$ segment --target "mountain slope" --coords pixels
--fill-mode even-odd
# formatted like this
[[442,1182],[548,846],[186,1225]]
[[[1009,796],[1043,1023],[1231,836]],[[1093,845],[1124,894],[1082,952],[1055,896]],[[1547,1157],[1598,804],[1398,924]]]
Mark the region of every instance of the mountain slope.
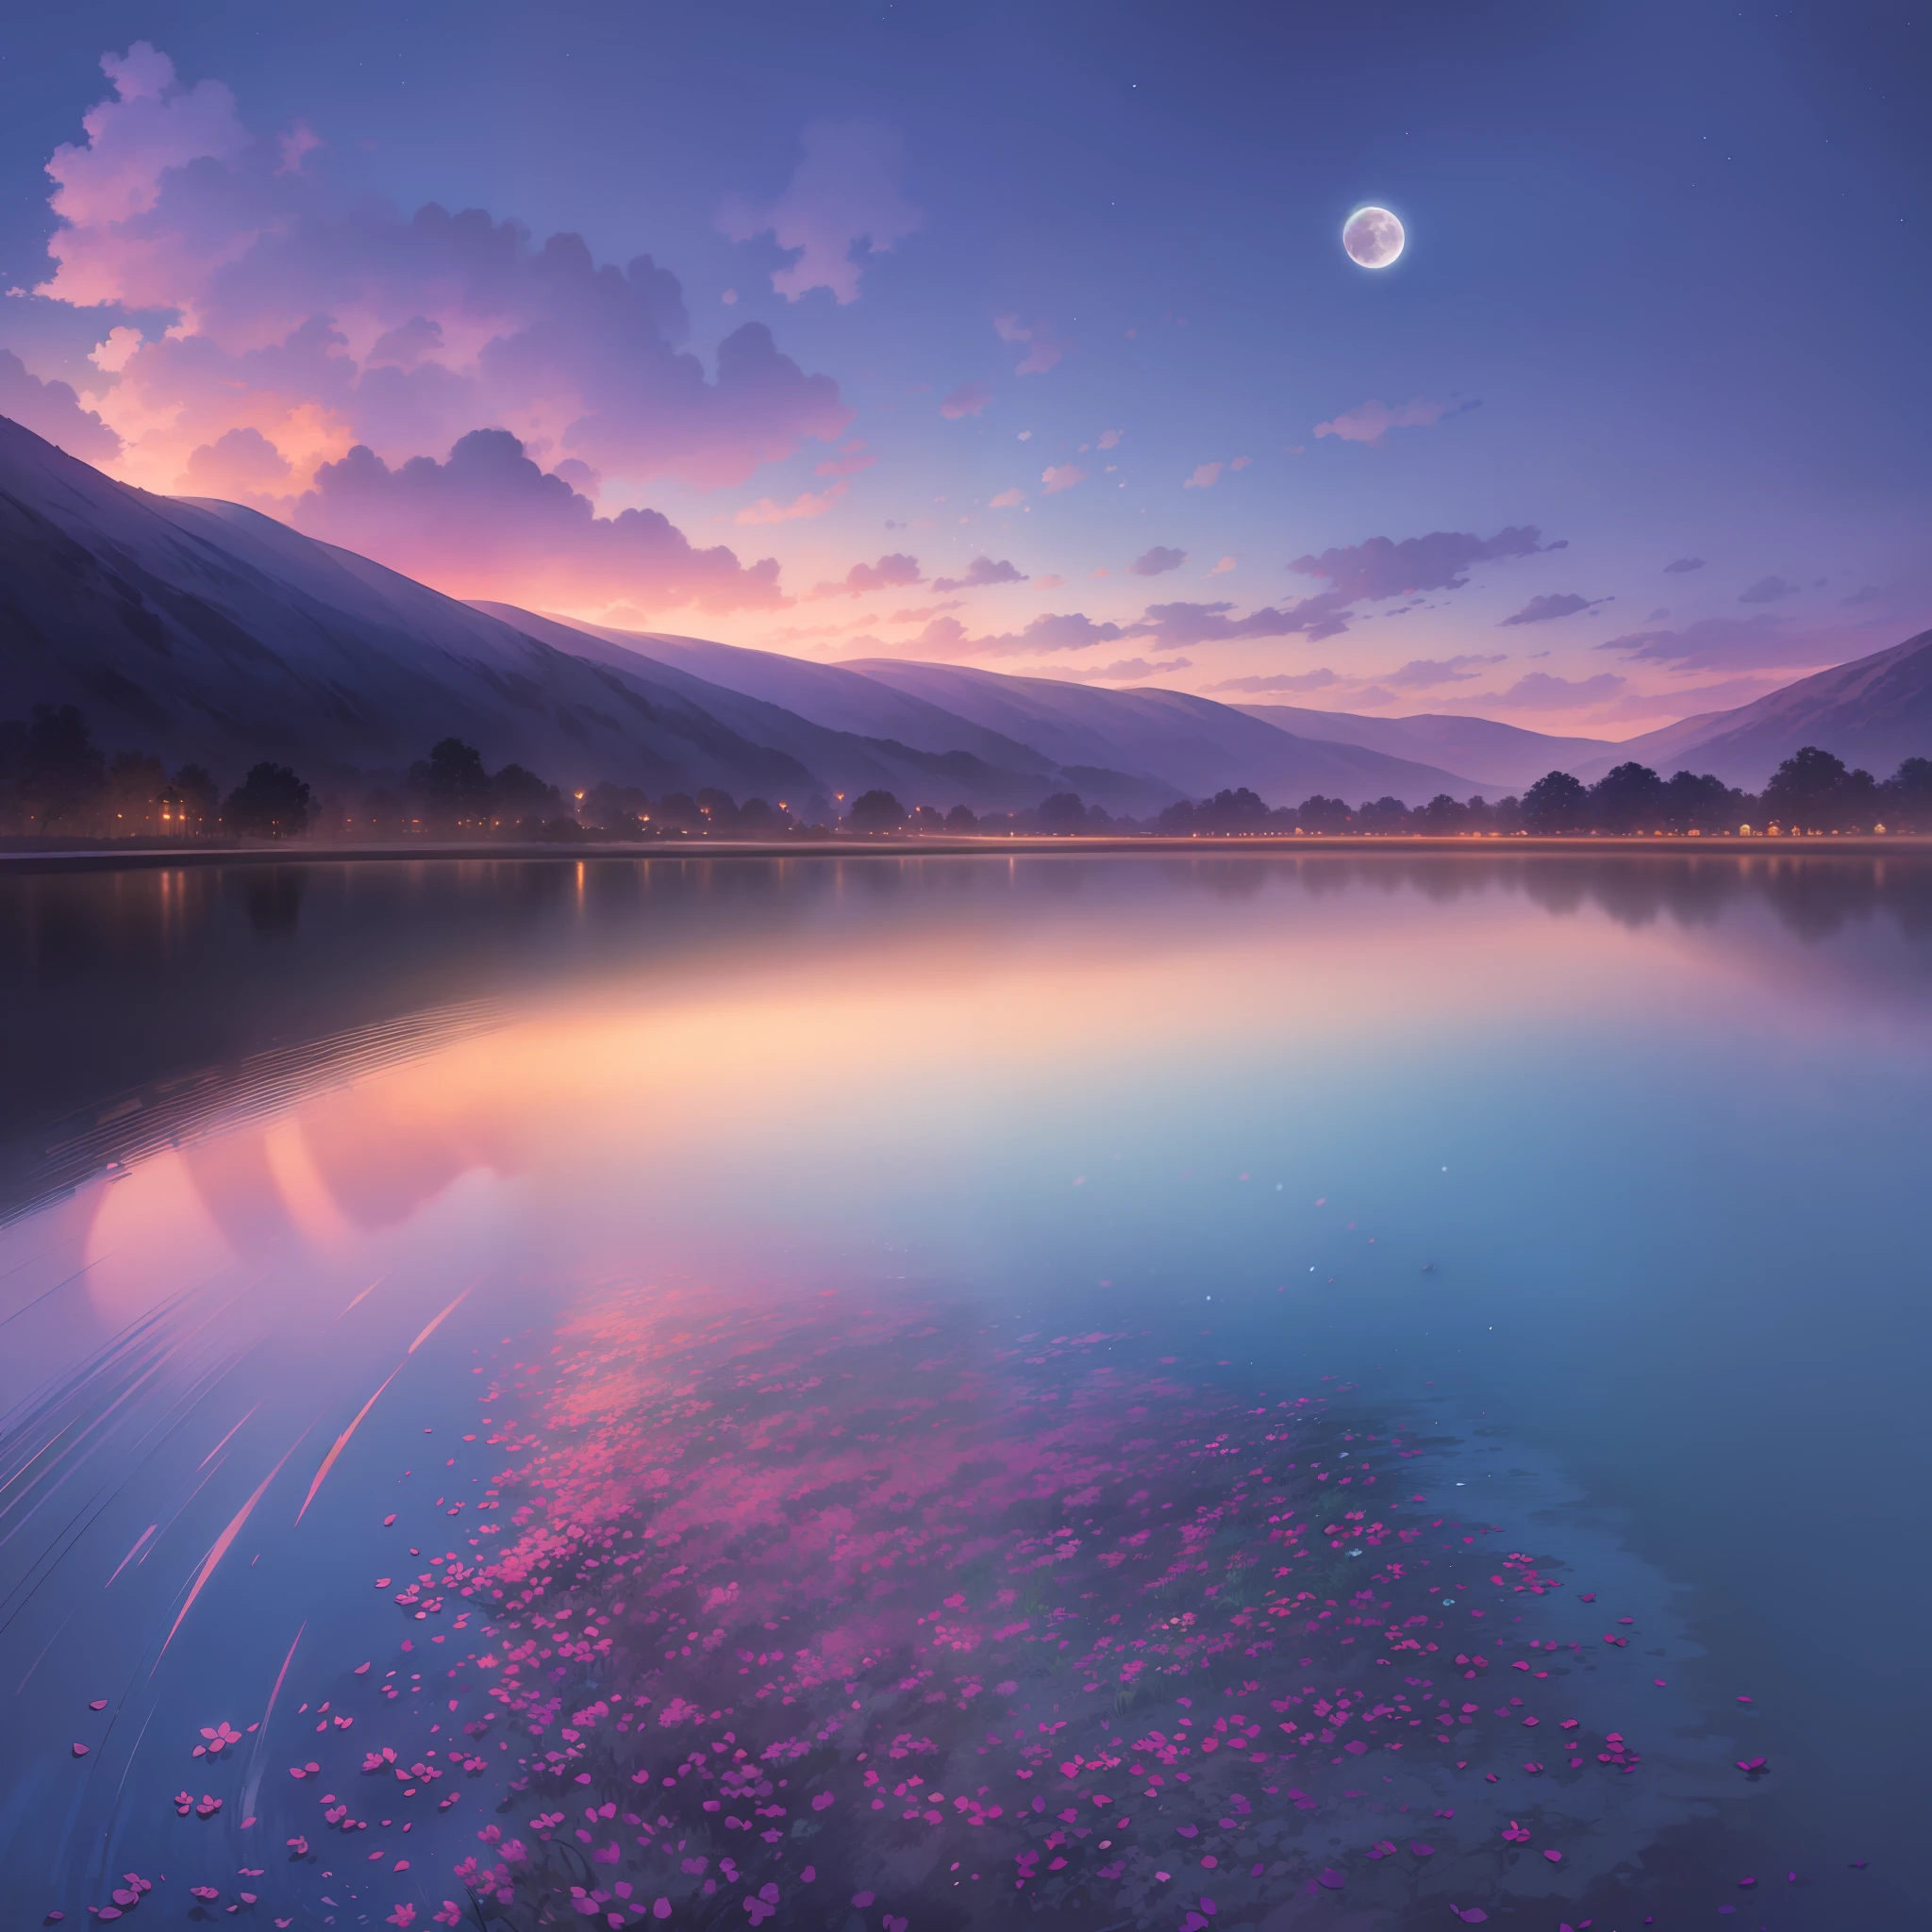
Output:
[[1241,704],[1235,708],[1302,738],[1357,744],[1392,756],[1447,767],[1469,775],[1490,798],[1521,791],[1552,770],[1571,770],[1576,762],[1618,752],[1618,747],[1599,739],[1555,737],[1480,717],[1437,714],[1387,718],[1270,704]]
[[[1907,757],[1932,757],[1932,629],[1882,652],[1815,674],[1733,710],[1689,719],[1617,745],[1611,763],[1631,758],[1667,772],[1683,766],[1714,773],[1728,784],[1759,790],[1781,761],[1805,745],[1816,745],[1883,778]],[[1579,776],[1595,777],[1607,765],[1576,769]]]
[[808,787],[814,774],[794,757],[731,729],[669,681],[565,653],[394,573],[234,505],[158,497],[117,483],[0,418],[0,715],[19,716],[39,701],[81,705],[108,749],[138,748],[205,764],[225,779],[260,758],[282,759],[323,780],[399,770],[451,732],[477,745],[491,764],[516,759],[564,784],[618,778],[658,790],[702,785],[770,794]]
[[[825,667],[702,641],[650,637],[549,618],[506,604],[474,606],[543,642],[679,694],[734,731],[808,766],[827,791],[851,797],[874,787],[891,790],[905,802],[947,808],[962,802],[979,809],[1024,809],[1065,784],[1051,761],[1033,750],[904,699],[862,678],[845,675],[857,701],[814,707],[821,712],[855,714],[865,723],[910,724],[922,730],[924,745],[820,722],[787,706],[749,692],[748,687],[785,688],[787,678],[745,667],[741,660],[769,659],[806,674],[831,672]],[[1130,785],[1110,809],[1134,812],[1157,811],[1176,794],[1167,788]],[[724,670],[738,682],[721,683],[684,668],[691,663]],[[811,697],[809,676],[794,681]]]
[[1273,806],[1293,805],[1317,792],[1358,802],[1391,793],[1415,805],[1441,791],[1465,799],[1477,788],[1454,773],[1355,745],[1297,738],[1214,700],[1158,689],[1101,690],[1048,678],[1016,676],[961,666],[891,659],[852,660],[844,667],[1036,747],[1071,774],[1096,767],[1158,777],[1193,798],[1245,785]]

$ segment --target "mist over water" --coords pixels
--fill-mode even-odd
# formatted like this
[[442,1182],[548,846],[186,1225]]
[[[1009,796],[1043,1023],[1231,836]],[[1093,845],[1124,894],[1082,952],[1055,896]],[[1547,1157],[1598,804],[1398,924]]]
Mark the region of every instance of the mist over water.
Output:
[[1916,1745],[1928,1697],[1891,1643],[1924,1604],[1924,1109],[1932,1014],[1932,867],[1918,859],[1323,856],[561,861],[221,867],[0,880],[0,1867],[22,1924],[52,1911],[429,1925],[446,1899],[513,1924],[627,1923],[957,1926],[1011,1917],[1099,1925],[1447,1924],[1450,1906],[1524,1926],[1902,1923],[1915,1904]]

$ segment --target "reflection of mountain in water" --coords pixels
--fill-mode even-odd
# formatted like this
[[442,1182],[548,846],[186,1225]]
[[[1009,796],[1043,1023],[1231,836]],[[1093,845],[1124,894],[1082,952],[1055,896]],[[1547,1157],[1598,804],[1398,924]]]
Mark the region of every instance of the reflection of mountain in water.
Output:
[[[929,941],[936,929],[989,945],[1049,921],[1117,935],[1118,945],[1145,952],[1204,942],[1220,918],[1229,938],[1253,938],[1251,913],[1288,893],[1341,903],[1353,896],[1417,900],[1417,910],[1488,897],[1525,899],[1558,919],[1595,912],[1632,931],[1666,924],[1751,957],[1766,977],[1831,978],[1876,1000],[1923,996],[1932,920],[1932,858],[1907,857],[1318,854],[1285,857],[941,858],[542,860],[245,866],[12,877],[0,882],[0,1040],[10,1106],[0,1154],[0,1213],[241,1108],[262,1110],[314,1086],[428,1049],[452,1032],[493,1025],[523,991],[622,976],[648,992],[781,962],[833,963]],[[1176,891],[1224,908],[1205,920],[1168,918]]]

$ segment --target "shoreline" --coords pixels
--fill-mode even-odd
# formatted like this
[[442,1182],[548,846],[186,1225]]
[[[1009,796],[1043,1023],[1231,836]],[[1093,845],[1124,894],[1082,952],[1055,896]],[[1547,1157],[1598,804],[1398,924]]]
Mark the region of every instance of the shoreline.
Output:
[[572,863],[623,861],[658,864],[735,859],[1067,857],[1275,857],[1318,852],[1325,856],[1571,857],[1591,853],[1635,857],[1932,857],[1932,835],[1690,836],[1603,835],[1516,837],[1348,834],[1171,837],[1144,836],[843,837],[808,840],[608,841],[366,842],[175,846],[143,842],[0,850],[0,876],[216,867],[393,863]]

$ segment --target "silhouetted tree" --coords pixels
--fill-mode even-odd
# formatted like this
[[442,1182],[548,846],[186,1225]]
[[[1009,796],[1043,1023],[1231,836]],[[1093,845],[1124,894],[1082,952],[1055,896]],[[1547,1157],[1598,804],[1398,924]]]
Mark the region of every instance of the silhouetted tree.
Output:
[[653,828],[660,832],[692,831],[701,828],[705,822],[696,800],[686,792],[675,791],[663,794],[658,801],[652,815]]
[[1399,832],[1405,828],[1409,818],[1408,809],[1404,801],[1391,795],[1386,795],[1379,799],[1364,802],[1356,815],[1358,827],[1368,831],[1387,834]]
[[1728,789],[1714,774],[1695,774],[1680,769],[1664,787],[1663,816],[1666,826],[1675,832],[1733,830],[1751,816],[1742,794]]
[[1889,824],[1895,820],[1901,828],[1916,831],[1932,831],[1932,758],[1910,758],[1904,760],[1893,776],[1881,787],[1881,808]]
[[1529,830],[1543,834],[1587,829],[1590,822],[1590,799],[1585,788],[1572,774],[1554,770],[1526,791],[1522,802],[1523,816]]
[[1437,834],[1453,834],[1470,829],[1471,811],[1468,806],[1446,793],[1439,793],[1413,814],[1415,828],[1420,831]]
[[1780,764],[1762,794],[1762,808],[1768,818],[1793,829],[1837,829],[1846,823],[1861,802],[1871,810],[1875,805],[1875,788],[1868,774],[1850,774],[1840,759],[1814,746],[1806,746]]
[[604,781],[588,790],[582,805],[582,816],[586,824],[594,825],[614,836],[634,837],[643,829],[642,822],[652,813],[648,796],[639,788]]
[[1087,821],[1087,811],[1084,803],[1075,792],[1059,792],[1047,796],[1040,805],[1036,814],[1041,830],[1050,835],[1070,835],[1084,831]]
[[968,807],[962,804],[954,807],[945,816],[944,824],[948,832],[960,833],[974,831],[979,824],[978,816]]
[[560,791],[519,764],[509,763],[501,768],[489,782],[494,820],[506,824],[540,823],[565,815],[564,802]]
[[704,788],[698,791],[696,801],[700,813],[708,829],[728,831],[736,828],[739,813],[737,804],[729,793],[715,788]]
[[211,833],[216,827],[219,814],[220,793],[213,776],[198,764],[187,763],[178,769],[170,782],[169,796],[173,830],[197,836]]
[[1337,833],[1346,830],[1352,822],[1352,813],[1344,801],[1339,798],[1330,798],[1318,793],[1303,801],[1294,812],[1295,823],[1307,833]]
[[1666,786],[1655,771],[1636,761],[1626,761],[1612,768],[1589,790],[1591,818],[1597,828],[1613,834],[1663,828]]
[[874,789],[864,792],[851,805],[846,822],[851,829],[861,832],[887,832],[898,829],[906,819],[905,808],[890,791]]
[[912,811],[910,822],[911,829],[922,834],[935,834],[943,831],[945,822],[943,814],[931,806],[921,805]]
[[414,762],[408,776],[426,819],[444,824],[488,824],[492,815],[492,788],[478,750],[451,736],[434,745],[427,759]]
[[112,837],[147,836],[163,829],[162,808],[168,787],[164,767],[158,758],[133,752],[118,753],[108,767],[102,808],[103,830]]
[[308,828],[311,805],[311,790],[289,766],[263,761],[251,768],[242,785],[231,791],[223,807],[223,821],[232,834],[277,839],[298,837]]
[[100,805],[105,780],[105,763],[102,754],[93,746],[89,726],[76,706],[35,705],[20,751],[19,789],[25,816],[42,831],[61,823],[76,824],[92,820]]

